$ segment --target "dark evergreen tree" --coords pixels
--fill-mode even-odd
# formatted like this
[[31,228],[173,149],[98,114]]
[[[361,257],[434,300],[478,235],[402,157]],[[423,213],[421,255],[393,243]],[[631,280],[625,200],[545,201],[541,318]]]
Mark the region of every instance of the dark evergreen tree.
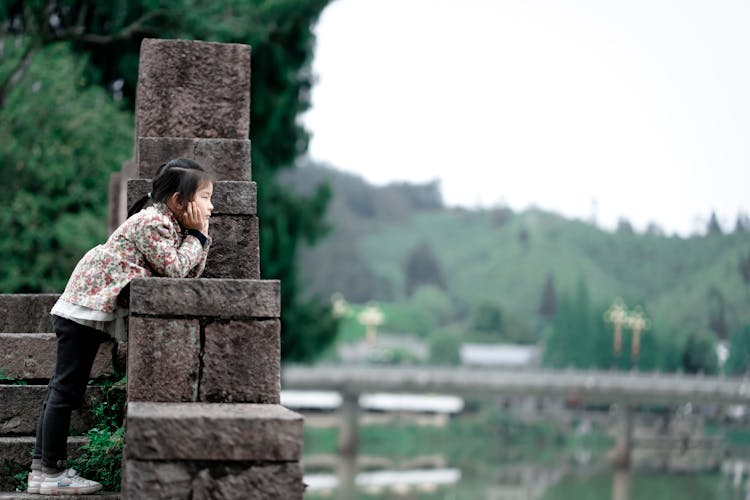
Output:
[[540,304],[538,311],[539,313],[544,319],[551,320],[554,316],[557,310],[557,299],[555,287],[554,276],[550,273],[547,277],[542,293]]
[[750,324],[746,324],[740,329],[733,333],[730,339],[729,352],[729,356],[726,362],[725,369],[726,373],[732,375],[746,375],[750,374]]
[[719,235],[723,234],[722,229],[715,212],[712,212],[709,221],[707,225],[707,235]]
[[740,212],[737,216],[734,233],[745,233],[750,232],[750,216],[746,213]]
[[622,217],[619,218],[617,223],[616,232],[622,234],[631,234],[631,235],[635,233],[634,229],[632,225],[628,219]]
[[404,264],[405,290],[407,296],[411,296],[418,287],[422,285],[433,285],[443,290],[446,290],[446,283],[443,271],[429,244],[424,241],[412,249],[412,250],[406,258]]
[[711,286],[708,292],[708,327],[714,332],[718,338],[723,340],[728,338],[728,326],[726,316],[726,306],[724,297],[720,290],[715,286]]

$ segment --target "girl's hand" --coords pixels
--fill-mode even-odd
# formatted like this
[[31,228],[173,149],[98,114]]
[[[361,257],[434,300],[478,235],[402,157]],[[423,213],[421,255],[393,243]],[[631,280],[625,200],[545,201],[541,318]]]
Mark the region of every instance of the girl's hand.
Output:
[[190,201],[187,205],[182,217],[182,225],[188,229],[195,229],[200,231],[204,234],[207,234],[208,226],[208,222],[207,217],[205,217],[197,203]]

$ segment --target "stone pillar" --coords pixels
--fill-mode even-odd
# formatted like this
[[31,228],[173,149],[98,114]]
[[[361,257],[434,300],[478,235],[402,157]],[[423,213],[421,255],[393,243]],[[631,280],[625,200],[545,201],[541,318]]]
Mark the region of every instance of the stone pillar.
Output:
[[633,410],[631,406],[624,404],[618,409],[619,413],[620,425],[619,433],[617,437],[613,457],[613,464],[616,469],[621,470],[629,470],[631,463],[633,424]]
[[356,456],[358,447],[359,409],[359,393],[346,390],[342,392],[342,397],[339,437],[338,449],[340,454],[345,457],[352,457]]
[[213,240],[203,278],[195,279],[147,278],[131,282],[128,354],[128,402],[123,494],[127,499],[302,499],[304,492],[301,464],[303,417],[280,406],[280,282],[260,279],[259,245],[255,182],[251,181],[249,122],[250,48],[244,45],[172,40],[143,40],[136,103],[135,176],[127,180],[128,207],[150,190],[151,178],[159,165],[175,157],[196,159],[215,176],[212,217],[209,232]]

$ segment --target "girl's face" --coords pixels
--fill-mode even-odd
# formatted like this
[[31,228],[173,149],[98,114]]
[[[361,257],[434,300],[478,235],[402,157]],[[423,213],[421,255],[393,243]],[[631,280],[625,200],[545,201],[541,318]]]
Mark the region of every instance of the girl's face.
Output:
[[199,186],[195,193],[193,200],[198,206],[205,220],[209,219],[214,208],[211,199],[213,191],[213,183],[209,182],[205,182]]

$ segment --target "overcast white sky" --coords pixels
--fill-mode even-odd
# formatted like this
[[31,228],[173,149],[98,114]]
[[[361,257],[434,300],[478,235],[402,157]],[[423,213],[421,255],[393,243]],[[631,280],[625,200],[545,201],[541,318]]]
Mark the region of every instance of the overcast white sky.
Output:
[[336,0],[327,7],[318,23],[314,69],[319,79],[313,91],[313,108],[303,119],[313,134],[309,156],[378,184],[397,180],[424,181],[440,178],[446,204],[472,207],[505,204],[519,211],[531,205],[588,220],[595,209],[600,226],[612,228],[620,216],[628,218],[638,230],[655,220],[667,231],[685,235],[704,225],[713,209],[727,230],[733,228],[738,211],[750,212],[750,2],[737,0]]

